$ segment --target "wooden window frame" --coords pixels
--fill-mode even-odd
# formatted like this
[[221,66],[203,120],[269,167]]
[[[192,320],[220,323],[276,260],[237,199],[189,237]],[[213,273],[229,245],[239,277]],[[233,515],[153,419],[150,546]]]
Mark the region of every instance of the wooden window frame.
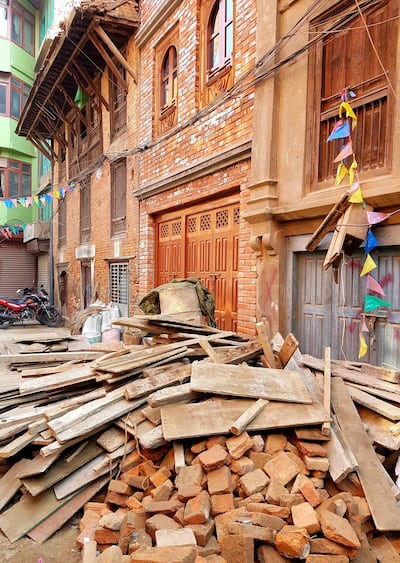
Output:
[[[116,76],[115,76],[109,68],[109,103],[110,109],[109,113],[110,121],[110,136],[112,140],[124,132],[127,126],[127,93]],[[126,80],[126,71],[120,62],[114,60],[114,62],[122,77]]]
[[[207,32],[207,80],[211,79],[222,71],[227,67],[232,65],[233,45],[233,0],[216,0],[213,5],[208,21]],[[231,41],[232,45],[231,50],[228,54],[226,47],[227,47],[228,28],[230,27],[232,35]],[[231,5],[232,16],[230,18],[227,14],[226,6],[229,1]],[[214,48],[216,40],[218,40],[219,45],[217,61],[215,59],[215,50]],[[215,24],[215,23],[217,23],[217,30]]]
[[65,247],[67,238],[67,202],[65,198],[61,198],[57,203],[57,218],[58,216],[57,228],[58,234],[57,232],[58,248]]
[[[4,184],[3,189],[3,194],[1,197],[5,199],[12,199],[24,197],[30,197],[32,194],[32,169],[31,164],[13,159],[6,159],[1,163],[6,165],[1,167]],[[11,193],[10,188],[12,184],[12,175],[15,175],[17,179],[17,189],[16,193]],[[25,179],[28,183],[28,188],[25,188]]]
[[[155,107],[154,136],[159,135],[169,130],[177,124],[178,104],[179,76],[179,29],[177,24],[158,44],[155,48],[155,76],[154,81],[156,86],[154,99]],[[166,62],[168,63],[168,72],[166,77],[163,72]],[[174,52],[176,55],[176,65],[173,65],[173,60]],[[168,82],[167,91],[165,91],[165,83]]]
[[109,264],[109,294],[110,302],[115,303],[119,306],[121,315],[126,317],[129,313],[129,261],[116,261]]
[[117,237],[125,235],[127,223],[126,212],[127,186],[127,160],[124,158],[113,162],[110,166],[110,179],[111,187],[110,191],[111,195],[110,208],[110,229],[111,237]]
[[[5,87],[6,105],[6,111],[0,113],[0,115],[11,118],[15,120],[18,120],[22,112],[24,106],[28,97],[31,87],[26,83],[17,78],[16,76],[11,74],[3,73],[3,78],[0,79],[0,86]],[[13,115],[13,105],[12,103],[13,93],[17,93],[19,98],[19,102],[18,115]]]
[[[363,151],[357,148],[364,146],[362,123],[361,118],[352,135],[358,170],[367,179],[373,177],[377,174],[390,174],[392,163],[393,135],[393,116],[394,98],[387,82],[383,83],[383,74],[372,77],[360,84],[342,85],[338,89],[337,95],[323,99],[323,77],[328,78],[330,72],[324,73],[324,45],[329,39],[326,27],[317,20],[312,22],[313,35],[317,29],[324,30],[323,39],[313,46],[310,52],[309,62],[308,101],[306,140],[307,153],[305,161],[305,194],[331,188],[334,184],[335,167],[333,161],[340,149],[340,141],[325,143],[334,121],[338,118],[338,109],[341,102],[340,94],[343,87],[351,86],[356,92],[356,97],[350,100],[351,106],[358,117],[363,116],[368,112],[374,112],[375,104],[381,104],[382,100],[386,104],[383,110],[385,133],[385,146],[381,149],[383,154],[383,165],[372,167],[363,162]],[[331,21],[331,29],[335,29],[335,38],[342,37],[351,32],[352,20],[359,17],[359,12],[353,2],[343,0],[330,11],[319,17],[321,21]],[[394,83],[396,60],[394,48],[388,44],[388,73]],[[363,12],[364,18],[375,10],[382,9],[382,4],[369,6]],[[332,171],[324,177],[322,173],[332,163]],[[395,2],[388,0],[389,10],[394,10]],[[337,31],[342,26],[343,32],[340,36]],[[358,86],[362,93],[357,95]],[[395,19],[388,25],[395,25]],[[352,61],[352,66],[358,62]],[[337,60],[336,64],[341,67]]]
[[80,243],[86,243],[90,242],[91,234],[91,185],[90,176],[89,176],[80,182]]
[[[200,16],[200,86],[199,90],[200,94],[199,105],[201,107],[206,105],[233,86],[234,82],[234,69],[236,4],[236,0],[205,0],[202,6]],[[217,10],[224,14],[219,19],[218,33],[220,41],[225,45],[226,41],[226,31],[228,26],[231,26],[232,33],[231,42],[232,46],[230,52],[226,54],[225,49],[220,52],[217,64],[214,64],[213,48],[212,48],[215,37],[213,33],[212,20]],[[231,1],[232,18],[225,18],[225,1]]]

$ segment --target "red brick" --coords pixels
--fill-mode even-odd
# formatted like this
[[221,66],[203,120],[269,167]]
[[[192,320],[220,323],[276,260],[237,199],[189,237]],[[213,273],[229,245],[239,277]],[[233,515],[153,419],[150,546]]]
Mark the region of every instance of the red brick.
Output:
[[200,524],[205,523],[208,519],[210,515],[210,499],[209,495],[206,491],[202,491],[199,495],[193,498],[188,500],[185,507],[184,515],[184,519],[185,525],[192,524]]
[[275,541],[275,546],[278,552],[285,557],[292,558],[304,558],[309,549],[310,541],[309,535],[305,529],[290,525],[286,525],[276,534]]
[[221,547],[221,556],[226,559],[229,563],[254,563],[254,541],[251,537],[237,535],[239,536],[226,536],[222,538]]
[[321,512],[320,517],[320,523],[324,536],[331,540],[346,546],[354,548],[360,548],[361,546],[359,539],[347,519],[341,517],[327,510]]
[[209,494],[211,495],[223,493],[228,493],[232,491],[232,477],[230,469],[226,465],[219,468],[208,472],[207,477],[207,485]]
[[203,468],[208,472],[219,468],[230,463],[230,456],[228,452],[225,448],[218,444],[216,444],[209,449],[199,454],[199,460]]
[[320,525],[317,514],[309,502],[305,502],[300,504],[292,506],[291,509],[292,517],[294,525],[301,528],[305,528],[310,535],[313,535],[319,532],[321,528]]

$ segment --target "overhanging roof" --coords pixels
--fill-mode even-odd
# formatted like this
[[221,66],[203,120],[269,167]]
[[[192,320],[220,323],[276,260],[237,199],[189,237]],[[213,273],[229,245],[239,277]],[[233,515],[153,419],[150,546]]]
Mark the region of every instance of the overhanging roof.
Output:
[[[107,64],[112,68],[112,58],[122,58],[120,51],[138,27],[139,19],[138,4],[137,0],[97,0],[88,2],[84,1],[71,12],[69,19],[62,24],[62,29],[52,42],[45,60],[36,77],[16,129],[17,133],[33,141],[38,148],[42,149],[46,139],[53,139],[71,108],[78,86],[88,93],[93,95],[93,84],[90,80],[103,72]],[[127,62],[123,60],[124,67],[134,76]]]

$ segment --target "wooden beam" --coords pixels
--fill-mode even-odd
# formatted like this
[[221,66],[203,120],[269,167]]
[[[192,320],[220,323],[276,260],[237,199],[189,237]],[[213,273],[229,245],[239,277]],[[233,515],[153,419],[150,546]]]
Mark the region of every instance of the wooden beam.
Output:
[[328,232],[332,231],[340,217],[341,217],[347,208],[350,204],[349,201],[350,195],[346,190],[346,193],[342,195],[341,199],[334,206],[331,210],[326,216],[320,225],[317,229],[313,234],[309,241],[306,245],[306,250],[311,252],[315,250],[320,242]]
[[387,480],[382,479],[382,472],[381,463],[378,458],[356,409],[343,380],[339,378],[332,378],[332,406],[343,434],[353,453],[359,467],[357,472],[377,530],[384,531],[400,531],[400,509]]
[[269,401],[262,399],[258,399],[254,404],[249,407],[235,420],[230,429],[230,432],[235,435],[238,436],[243,432],[251,421],[262,411]]
[[104,106],[107,111],[109,111],[109,105],[107,101],[102,94],[101,90],[98,86],[95,81],[93,81],[84,68],[83,68],[76,60],[72,61],[72,65],[76,71],[76,72],[80,74],[83,79],[85,80],[97,97]]
[[[331,354],[331,347],[325,347],[325,363],[324,368],[323,401],[323,405],[329,417],[331,413]],[[324,435],[330,436],[330,422],[325,422],[322,426],[321,430]]]
[[137,85],[137,79],[136,75],[126,60],[122,55],[119,50],[112,41],[111,39],[100,25],[96,24],[93,28],[98,36],[104,43],[115,57],[121,64],[125,69],[131,76]]
[[107,65],[125,91],[126,93],[128,90],[128,85],[126,81],[121,74],[119,70],[100,42],[97,36],[91,31],[88,35],[93,44],[99,52],[104,59]]
[[270,339],[267,333],[267,328],[263,322],[257,322],[256,326],[258,337],[263,350],[265,362],[264,361],[265,367],[276,368],[276,362],[272,347],[270,341]]

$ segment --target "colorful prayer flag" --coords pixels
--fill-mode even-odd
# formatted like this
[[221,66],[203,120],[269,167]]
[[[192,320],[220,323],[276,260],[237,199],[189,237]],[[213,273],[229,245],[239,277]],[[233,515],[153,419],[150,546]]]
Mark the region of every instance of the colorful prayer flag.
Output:
[[368,312],[375,309],[383,307],[391,307],[391,303],[388,302],[376,296],[371,295],[367,294],[366,296],[365,294],[364,307],[364,312]]
[[375,268],[377,267],[377,266],[372,257],[368,254],[364,263],[362,270],[360,274],[360,277],[362,277],[367,274]]
[[385,297],[385,293],[382,287],[377,280],[376,280],[369,274],[367,274],[367,276],[366,281],[367,279],[366,288],[369,290],[379,294]]
[[360,333],[359,340],[360,341],[358,359],[359,359],[366,355],[367,351],[368,351],[368,347],[365,340],[363,335],[361,334]]

